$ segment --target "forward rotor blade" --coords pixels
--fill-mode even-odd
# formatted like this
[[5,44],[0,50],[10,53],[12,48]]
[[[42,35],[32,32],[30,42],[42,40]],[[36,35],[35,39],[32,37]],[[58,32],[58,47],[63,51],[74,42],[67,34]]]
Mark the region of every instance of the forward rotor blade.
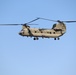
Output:
[[39,19],[40,18],[37,18],[31,21],[24,24],[28,24],[35,21]]
[[53,20],[42,18],[39,17],[38,19],[41,19],[50,21],[57,22],[56,20]]
[[[13,26],[24,25],[28,25],[26,24],[0,24],[0,26]],[[27,24],[30,25],[39,25],[37,24]]]
[[0,24],[0,26],[13,26],[22,25],[24,24]]

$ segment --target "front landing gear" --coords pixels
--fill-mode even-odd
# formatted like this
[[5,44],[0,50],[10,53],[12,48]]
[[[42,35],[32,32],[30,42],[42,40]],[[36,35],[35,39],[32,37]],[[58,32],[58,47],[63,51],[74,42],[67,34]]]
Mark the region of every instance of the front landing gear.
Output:
[[38,37],[34,37],[33,40],[39,40],[39,38]]

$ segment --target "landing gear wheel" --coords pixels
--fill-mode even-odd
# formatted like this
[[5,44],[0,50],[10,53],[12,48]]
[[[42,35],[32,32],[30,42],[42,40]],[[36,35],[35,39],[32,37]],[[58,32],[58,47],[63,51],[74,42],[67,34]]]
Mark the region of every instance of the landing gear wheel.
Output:
[[58,36],[58,40],[60,40],[60,38]]
[[33,40],[36,40],[36,38],[33,38]]
[[38,40],[39,38],[38,37],[34,37],[33,40]]
[[53,39],[56,40],[56,38]]
[[39,40],[38,36],[36,39]]

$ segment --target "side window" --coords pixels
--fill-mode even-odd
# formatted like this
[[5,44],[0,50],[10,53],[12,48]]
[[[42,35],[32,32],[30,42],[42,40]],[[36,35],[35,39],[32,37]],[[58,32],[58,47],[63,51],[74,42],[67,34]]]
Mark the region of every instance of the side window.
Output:
[[49,33],[52,34],[52,32]]
[[55,32],[52,33],[55,34]]
[[48,31],[47,33],[49,33]]
[[37,31],[34,32],[37,33]]

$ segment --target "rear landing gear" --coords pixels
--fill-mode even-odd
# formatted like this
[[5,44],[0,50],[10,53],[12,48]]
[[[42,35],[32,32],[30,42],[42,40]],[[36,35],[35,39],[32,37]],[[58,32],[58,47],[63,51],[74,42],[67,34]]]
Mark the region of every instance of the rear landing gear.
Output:
[[56,38],[53,39],[56,40]]
[[60,40],[60,38],[58,36],[58,40]]
[[39,38],[38,37],[34,37],[33,40],[39,40]]
[[58,38],[54,38],[54,40],[60,40],[59,36]]

